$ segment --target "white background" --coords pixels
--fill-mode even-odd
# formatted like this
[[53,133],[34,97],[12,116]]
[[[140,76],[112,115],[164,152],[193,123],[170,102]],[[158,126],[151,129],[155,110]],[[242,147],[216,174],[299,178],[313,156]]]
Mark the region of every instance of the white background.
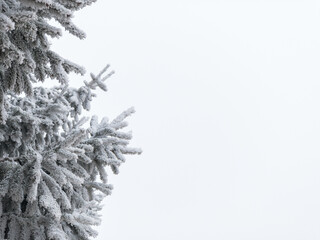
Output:
[[[320,240],[320,232],[320,52],[320,2],[308,0],[287,1],[283,0],[210,0],[101,0],[75,15],[75,23],[87,33],[87,39],[81,41],[67,34],[61,39],[52,41],[54,48],[64,57],[86,67],[87,71],[96,73],[109,62],[116,71],[116,75],[108,80],[108,93],[99,92],[92,106],[92,113],[112,118],[133,104],[138,112],[129,120],[135,137],[131,145],[143,148],[144,152],[141,156],[129,157],[117,176],[110,176],[110,181],[115,187],[112,195],[105,202],[98,240],[181,240],[271,240]],[[78,86],[84,78],[71,76],[70,85]]]

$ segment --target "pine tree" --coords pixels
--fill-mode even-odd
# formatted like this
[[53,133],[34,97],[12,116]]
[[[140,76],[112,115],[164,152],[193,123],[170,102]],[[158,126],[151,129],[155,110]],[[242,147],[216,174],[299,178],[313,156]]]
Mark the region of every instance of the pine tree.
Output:
[[[140,154],[142,150],[129,147],[129,142],[132,137],[131,133],[121,130],[127,126],[126,118],[135,111],[132,107],[110,122],[107,117],[99,120],[97,116],[89,118],[81,117],[82,110],[90,110],[90,103],[96,95],[94,91],[98,88],[107,91],[104,81],[112,75],[108,66],[97,75],[91,74],[91,81],[85,81],[82,87],[76,89],[68,86],[68,73],[73,72],[84,75],[83,68],[63,58],[50,49],[48,37],[59,37],[62,33],[61,29],[50,25],[49,20],[54,19],[66,30],[81,39],[86,35],[72,23],[71,19],[74,12],[94,2],[94,0],[0,0],[0,113],[0,239],[35,240],[51,239],[60,240],[86,240],[97,235],[97,232],[91,227],[100,223],[101,200],[112,192],[112,186],[108,182],[106,167],[110,167],[113,173],[117,174],[119,167],[125,160],[125,154]],[[47,79],[58,79],[59,86],[51,88],[33,87],[32,83],[41,82]],[[88,127],[83,127],[87,121],[91,122]]]

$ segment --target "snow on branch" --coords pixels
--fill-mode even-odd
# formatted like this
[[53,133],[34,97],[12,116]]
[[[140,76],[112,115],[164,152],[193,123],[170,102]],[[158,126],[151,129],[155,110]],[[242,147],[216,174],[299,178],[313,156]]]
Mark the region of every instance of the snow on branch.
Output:
[[[62,34],[61,28],[53,26],[49,23],[49,19],[53,19],[60,23],[61,27],[75,36],[81,39],[85,38],[85,33],[72,23],[73,13],[95,1],[91,0],[0,0],[0,44],[1,48],[0,61],[0,90],[2,95],[7,95],[10,90],[16,94],[25,93],[29,96],[33,94],[32,86],[31,82],[43,82],[46,78],[56,79],[62,84],[68,84],[68,73],[73,72],[80,74],[84,74],[84,69],[76,64],[70,62],[51,50],[48,36],[52,38],[59,38]],[[6,97],[1,97],[0,106],[0,121],[5,122],[7,118],[6,112],[7,107],[6,102]]]
[[[117,175],[120,166],[125,160],[125,154],[140,154],[141,150],[128,146],[132,136],[131,132],[121,130],[128,125],[123,121],[135,111],[131,107],[110,122],[105,117],[99,121],[98,116],[92,116],[89,127],[83,127],[88,118],[81,118],[82,109],[89,110],[91,101],[95,95],[94,91],[98,88],[107,91],[105,80],[112,75],[113,71],[108,72],[109,65],[97,75],[91,74],[91,81],[87,82],[80,88],[71,88],[65,85],[48,89],[39,87],[33,89],[33,94],[22,97],[13,94],[7,97],[7,110],[8,116],[5,124],[0,124],[0,239],[20,239],[24,240],[35,239],[88,239],[98,234],[90,226],[100,224],[100,217],[97,212],[100,208],[101,195],[105,196],[111,194],[113,187],[108,182],[108,168]],[[50,4],[50,1],[39,1],[39,4]]]

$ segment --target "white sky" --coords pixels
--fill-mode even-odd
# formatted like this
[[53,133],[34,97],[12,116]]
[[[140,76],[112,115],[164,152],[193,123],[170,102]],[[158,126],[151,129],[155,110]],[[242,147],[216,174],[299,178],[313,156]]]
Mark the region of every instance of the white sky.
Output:
[[[129,120],[135,137],[131,146],[143,147],[144,153],[140,156],[129,157],[127,162],[121,167],[119,175],[110,177],[110,183],[115,184],[113,194],[106,200],[98,240],[137,240],[213,240],[320,240],[320,101],[320,2],[308,0],[287,1],[283,0],[233,0],[158,0],[101,0],[76,15],[75,22],[89,35],[84,42],[67,35],[54,42],[54,47],[63,56],[86,67],[87,71],[96,73],[109,62],[118,73],[108,82],[109,93],[100,92],[92,107],[92,114],[113,117],[133,104],[138,112]],[[71,85],[76,85],[83,80],[79,77],[71,79]]]

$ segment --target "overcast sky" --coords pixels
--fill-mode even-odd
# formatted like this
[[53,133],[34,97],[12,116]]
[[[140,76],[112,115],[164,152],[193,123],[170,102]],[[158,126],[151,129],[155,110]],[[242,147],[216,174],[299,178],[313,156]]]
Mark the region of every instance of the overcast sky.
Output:
[[[320,63],[320,2],[308,0],[233,0],[160,0],[101,0],[75,15],[75,23],[87,33],[87,38],[81,41],[67,34],[53,43],[53,47],[64,57],[86,67],[87,71],[96,73],[109,62],[117,74],[108,81],[108,93],[100,92],[92,107],[92,115],[114,117],[133,104],[137,111],[130,121],[134,137],[132,145],[144,149],[143,155],[129,157],[117,176],[110,176],[110,181],[114,186],[113,194],[105,202],[102,225],[98,229],[100,233],[98,240],[181,240],[320,240],[320,234]],[[83,81],[82,77],[71,77],[70,84],[76,86]]]

